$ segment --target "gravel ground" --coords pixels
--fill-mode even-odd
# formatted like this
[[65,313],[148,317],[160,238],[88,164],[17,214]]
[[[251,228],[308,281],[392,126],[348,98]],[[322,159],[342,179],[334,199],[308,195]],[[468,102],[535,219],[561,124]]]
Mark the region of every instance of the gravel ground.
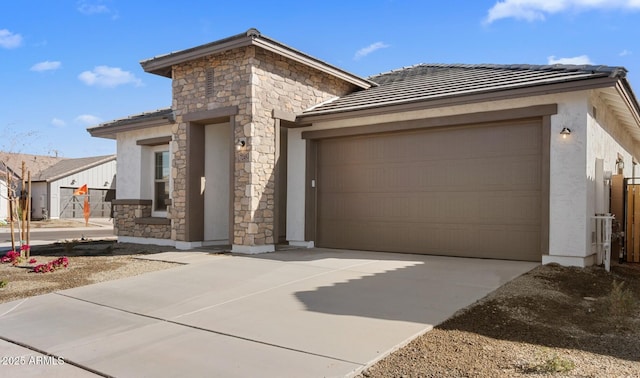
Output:
[[[171,268],[181,265],[167,262],[137,259],[136,256],[173,250],[173,248],[150,245],[141,245],[111,242],[65,243],[43,246],[36,246],[32,248],[31,256],[38,261],[34,265],[24,262],[17,267],[10,264],[0,264],[0,280],[5,281],[7,285],[0,289],[0,303],[23,298],[95,283],[129,277],[153,271]],[[70,261],[68,267],[47,273],[33,273],[32,268],[36,265],[45,263],[66,255]]]
[[[541,266],[509,283],[384,359],[363,372],[360,377],[535,377],[557,376],[578,377],[640,377],[640,267],[627,265],[614,267],[611,274],[600,268],[577,269],[554,266]],[[625,283],[621,290],[613,289],[613,281]]]

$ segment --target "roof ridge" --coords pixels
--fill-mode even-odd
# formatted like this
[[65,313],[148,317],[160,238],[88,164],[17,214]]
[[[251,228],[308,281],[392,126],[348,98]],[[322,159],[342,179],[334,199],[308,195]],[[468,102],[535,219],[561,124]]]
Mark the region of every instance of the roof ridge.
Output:
[[412,65],[403,67],[387,71],[367,77],[367,79],[372,80],[377,77],[414,69],[419,67],[432,68],[484,69],[505,70],[521,70],[544,71],[553,71],[576,72],[581,71],[595,73],[608,73],[610,77],[624,78],[628,72],[626,68],[622,66],[594,65],[551,64],[542,65],[528,64],[496,64],[484,63],[474,64],[452,63],[419,63]]
[[107,155],[92,156],[77,158],[69,158],[61,160],[37,173],[34,177],[34,181],[45,181],[49,182],[81,171],[87,169],[89,169],[116,159],[118,155],[114,154]]

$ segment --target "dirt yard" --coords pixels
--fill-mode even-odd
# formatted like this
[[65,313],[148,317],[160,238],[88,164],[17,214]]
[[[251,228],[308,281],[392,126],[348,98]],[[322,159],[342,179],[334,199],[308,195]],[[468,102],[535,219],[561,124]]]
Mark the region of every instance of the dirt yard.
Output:
[[[17,266],[13,266],[9,263],[0,264],[0,282],[5,282],[4,287],[0,288],[0,303],[59,290],[67,289],[99,282],[113,280],[137,275],[153,271],[171,268],[180,265],[166,262],[137,259],[136,256],[173,250],[175,248],[150,245],[142,245],[109,241],[85,242],[71,241],[56,244],[32,247],[31,255],[37,262],[30,265],[27,260],[22,262]],[[46,273],[36,273],[32,272],[34,265],[45,264],[66,255],[69,261],[69,267]]]
[[[599,267],[582,269],[553,266],[541,266],[511,282],[361,373],[361,377],[523,377],[559,376],[580,377],[640,377],[640,266],[616,265],[609,274]],[[30,272],[29,264],[23,263],[22,268],[0,263],[0,281],[8,282],[0,291],[0,303],[21,298],[93,283],[121,278],[176,266],[170,263],[135,259],[137,255],[161,252],[172,248],[111,242],[65,243],[34,248],[31,255],[42,264],[65,255],[70,259],[68,268],[41,274]]]
[[614,267],[609,274],[601,268],[578,269],[555,266],[541,266],[509,283],[384,359],[362,373],[361,377],[521,377],[528,376],[611,377],[640,377],[640,266],[619,265]]

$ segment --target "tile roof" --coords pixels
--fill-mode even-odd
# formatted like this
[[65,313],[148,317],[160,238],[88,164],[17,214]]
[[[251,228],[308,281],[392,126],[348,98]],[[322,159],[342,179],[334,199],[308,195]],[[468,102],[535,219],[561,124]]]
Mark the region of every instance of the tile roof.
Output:
[[[34,175],[64,159],[65,158],[42,155],[37,155],[14,153],[4,152],[0,152],[0,171],[4,175],[5,170],[4,169],[5,164],[14,175],[15,178],[21,178],[22,170],[22,162],[25,161],[25,168],[27,172],[30,171],[33,179]],[[2,177],[3,181],[6,177]]]
[[152,123],[174,123],[174,116],[172,108],[168,107],[152,111],[144,112],[100,124],[86,129],[93,136],[109,138],[115,139],[115,133],[118,131],[122,131],[132,127],[137,127],[138,125]]
[[100,156],[81,158],[76,158],[64,159],[49,167],[43,170],[34,176],[32,174],[32,181],[45,181],[49,182],[93,167],[116,159],[116,155],[106,155],[104,156]]
[[122,126],[131,124],[135,124],[149,119],[162,118],[169,120],[173,119],[173,111],[170,107],[168,108],[163,108],[151,111],[144,112],[132,115],[126,117],[103,123],[94,127],[88,129],[94,129],[106,126]]
[[318,115],[409,103],[454,97],[563,83],[598,78],[610,78],[614,81],[626,77],[626,69],[619,67],[578,65],[502,65],[480,64],[419,64],[371,76],[367,78],[379,85],[365,90],[358,91],[311,108],[304,112],[302,116]]

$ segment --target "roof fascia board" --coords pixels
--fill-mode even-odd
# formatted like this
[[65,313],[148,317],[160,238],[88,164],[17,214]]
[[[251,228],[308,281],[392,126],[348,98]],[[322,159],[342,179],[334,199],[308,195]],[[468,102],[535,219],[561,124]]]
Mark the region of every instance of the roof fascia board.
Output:
[[376,85],[374,82],[362,78],[303,53],[262,35],[250,35],[242,34],[220,42],[214,42],[210,44],[173,53],[139,62],[146,73],[147,72],[152,73],[171,78],[171,67],[174,65],[238,48],[250,46],[255,46],[267,50],[334,76],[361,88],[366,89]]
[[100,165],[111,161],[116,160],[116,156],[114,155],[106,158],[78,168],[69,171],[40,181],[44,181],[48,183],[61,179],[82,171],[93,168]]
[[171,66],[182,63],[186,61],[194,60],[215,54],[231,50],[235,48],[239,48],[252,45],[254,41],[249,37],[243,36],[236,39],[189,49],[161,56],[140,62],[142,67],[145,72],[152,73],[171,78],[171,75],[162,74],[167,70],[171,73]]
[[456,106],[482,102],[513,99],[517,98],[586,90],[614,86],[617,79],[606,77],[594,79],[560,83],[547,85],[506,90],[498,90],[460,96],[451,96],[431,100],[429,99],[385,105],[363,109],[334,111],[328,110],[322,113],[311,114],[307,116],[299,115],[296,121],[297,127],[306,127],[315,122],[370,116],[435,108],[446,106]]
[[637,101],[633,92],[630,85],[626,79],[621,79],[616,85],[616,89],[618,93],[627,106],[632,116],[635,120],[640,127],[640,106]]
[[458,126],[494,122],[500,122],[512,120],[535,118],[557,114],[557,104],[552,104],[536,105],[528,107],[500,110],[496,110],[474,113],[467,113],[441,117],[434,117],[404,121],[390,122],[359,126],[347,127],[343,128],[306,131],[302,132],[302,139],[317,139],[374,134],[418,130],[429,128]]
[[93,137],[100,137],[110,139],[116,139],[116,134],[129,131],[140,130],[153,127],[169,125],[173,123],[165,117],[155,117],[151,119],[146,119],[138,122],[134,121],[120,125],[104,126],[98,126],[86,129],[91,135]]

